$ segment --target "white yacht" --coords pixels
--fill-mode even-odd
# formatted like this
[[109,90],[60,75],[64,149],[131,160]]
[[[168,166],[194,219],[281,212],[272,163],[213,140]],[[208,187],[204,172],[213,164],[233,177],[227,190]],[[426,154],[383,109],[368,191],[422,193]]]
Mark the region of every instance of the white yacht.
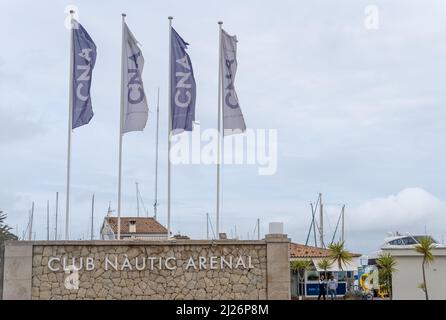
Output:
[[361,260],[368,261],[363,263],[365,265],[375,265],[375,259],[382,253],[381,248],[388,248],[406,246],[414,246],[419,243],[420,239],[426,237],[430,237],[433,241],[436,246],[443,246],[442,244],[435,240],[432,236],[428,235],[421,235],[419,234],[415,235],[408,233],[403,234],[398,232],[389,232],[385,238],[383,244],[379,248],[379,250],[374,252],[368,256],[363,256]]
[[392,232],[388,234],[388,236],[384,239],[384,243],[381,246],[381,248],[399,246],[412,246],[418,244],[420,240],[426,237],[430,237],[436,245],[441,245],[440,243],[435,240],[432,236],[428,235],[413,235],[409,233],[403,234],[405,235],[398,233],[400,232]]

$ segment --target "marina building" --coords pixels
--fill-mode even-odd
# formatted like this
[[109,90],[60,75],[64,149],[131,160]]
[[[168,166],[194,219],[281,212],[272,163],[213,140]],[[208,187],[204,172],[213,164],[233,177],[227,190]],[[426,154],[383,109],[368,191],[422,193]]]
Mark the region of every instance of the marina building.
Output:
[[[121,217],[121,222],[120,227],[121,239],[126,240],[134,239],[135,240],[167,240],[168,236],[168,230],[153,217]],[[118,217],[106,216],[104,219],[100,232],[101,236],[101,240],[113,240],[117,238],[118,230]]]
[[290,287],[292,296],[304,295],[306,297],[317,297],[319,293],[319,282],[320,276],[326,272],[329,278],[332,274],[338,282],[337,295],[342,296],[346,293],[348,288],[352,287],[355,279],[358,275],[358,268],[360,265],[360,260],[361,254],[351,253],[352,257],[352,261],[342,265],[342,268],[339,267],[337,262],[332,263],[326,271],[319,268],[318,264],[321,260],[330,256],[330,250],[323,248],[294,243],[289,243],[289,250],[290,262],[298,260],[307,260],[311,262],[310,269],[306,271],[299,281],[299,276],[298,272],[291,270],[291,283]]
[[[392,291],[394,300],[421,300],[425,299],[424,291],[419,287],[423,283],[422,268],[422,264],[423,258],[421,254],[417,253],[413,245],[397,245],[393,246],[387,246],[382,248],[382,252],[391,254],[394,258],[396,262],[396,270],[392,275]],[[446,300],[446,246],[439,245],[432,250],[434,258],[433,262],[425,266],[427,288],[430,300]]]

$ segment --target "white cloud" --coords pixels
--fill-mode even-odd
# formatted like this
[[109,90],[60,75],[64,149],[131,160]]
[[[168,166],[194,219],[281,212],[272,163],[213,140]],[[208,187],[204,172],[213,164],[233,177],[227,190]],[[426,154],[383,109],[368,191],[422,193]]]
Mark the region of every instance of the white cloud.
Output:
[[408,231],[416,231],[428,224],[433,226],[438,225],[445,224],[446,220],[446,204],[422,188],[406,188],[395,195],[391,195],[383,198],[377,198],[369,200],[354,209],[353,210],[351,219],[355,230],[374,230],[389,231],[398,230],[403,232]]
[[15,142],[19,140],[31,139],[37,135],[44,133],[46,129],[38,122],[31,119],[25,114],[20,114],[0,108],[0,147]]

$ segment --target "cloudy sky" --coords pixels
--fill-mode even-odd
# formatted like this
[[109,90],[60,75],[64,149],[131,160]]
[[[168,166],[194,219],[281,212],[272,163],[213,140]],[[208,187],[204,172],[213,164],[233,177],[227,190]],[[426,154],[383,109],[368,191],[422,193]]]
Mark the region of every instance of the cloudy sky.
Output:
[[[326,234],[330,241],[342,203],[346,204],[347,247],[366,254],[377,249],[388,231],[422,233],[426,230],[440,241],[446,232],[446,142],[445,138],[446,96],[444,77],[446,73],[446,3],[442,1],[375,0],[313,1],[223,1],[173,1],[22,1],[2,0],[0,4],[2,48],[0,56],[0,209],[8,214],[8,223],[21,234],[26,226],[32,201],[36,202],[35,223],[36,238],[46,238],[46,200],[50,199],[53,230],[55,192],[60,192],[59,231],[63,237],[65,197],[68,90],[69,32],[64,25],[66,7],[71,4],[78,7],[79,19],[96,43],[98,55],[93,77],[92,98],[95,115],[90,124],[75,130],[72,139],[72,196],[71,238],[89,237],[90,197],[96,195],[96,238],[109,202],[116,210],[117,198],[118,141],[121,36],[120,13],[127,12],[127,24],[141,43],[146,62],[143,78],[151,109],[147,129],[142,133],[130,133],[124,136],[123,179],[123,215],[136,215],[135,181],[139,182],[145,205],[152,213],[154,187],[156,90],[161,89],[160,201],[159,220],[166,223],[166,147],[168,52],[168,16],[173,15],[176,29],[188,43],[198,87],[196,113],[202,129],[214,128],[216,124],[218,41],[218,20],[223,20],[225,30],[238,36],[238,70],[236,85],[241,106],[249,128],[278,130],[278,172],[272,176],[259,176],[255,166],[224,166],[222,170],[223,205],[222,228],[229,234],[236,229],[243,240],[252,235],[257,218],[261,218],[261,232],[267,233],[268,222],[281,220],[293,241],[304,243],[311,218],[310,204],[322,192],[326,206]],[[172,230],[198,238],[206,237],[205,213],[215,214],[215,166],[183,165],[173,167],[173,187]],[[379,29],[365,28],[366,5],[375,5],[379,11]]]

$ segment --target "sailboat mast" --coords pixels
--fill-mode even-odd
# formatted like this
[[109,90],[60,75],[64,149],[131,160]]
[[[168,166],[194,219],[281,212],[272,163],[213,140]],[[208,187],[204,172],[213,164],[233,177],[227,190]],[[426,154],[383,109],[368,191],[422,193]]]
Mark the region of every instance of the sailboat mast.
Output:
[[257,222],[257,237],[259,241],[260,239],[260,220],[258,217]]
[[49,200],[47,200],[47,241],[49,241],[50,234],[49,223]]
[[341,220],[342,219],[341,232],[342,236],[341,234],[341,241],[344,242],[345,240],[345,223],[344,225],[345,221],[345,205],[343,205],[342,210],[342,216]]
[[138,182],[135,182],[136,187],[136,191],[137,205],[137,217],[141,216],[140,215],[140,211],[139,198],[139,193]]
[[317,247],[317,243],[316,226],[315,216],[317,208],[319,201],[316,202],[316,207],[314,207],[312,202],[310,202],[310,203],[312,218],[309,230],[308,231],[307,237],[305,245],[308,245],[311,234],[311,232],[313,232],[314,238],[314,246]]
[[55,239],[57,242],[58,238],[57,234],[58,232],[58,192],[56,192],[56,196],[55,211]]
[[206,226],[207,240],[209,240],[209,213],[206,213]]
[[319,225],[320,233],[320,244],[323,249],[325,246],[324,240],[324,236],[323,213],[322,195],[322,193],[320,193],[319,196],[320,215],[320,221]]
[[91,233],[90,238],[92,241],[94,237],[93,236],[94,232],[93,228],[94,230],[94,208],[95,196],[93,193],[92,198],[91,215]]
[[32,207],[30,217],[29,227],[28,240],[31,241],[32,239],[32,234],[33,222],[34,206],[34,202],[32,202]]

